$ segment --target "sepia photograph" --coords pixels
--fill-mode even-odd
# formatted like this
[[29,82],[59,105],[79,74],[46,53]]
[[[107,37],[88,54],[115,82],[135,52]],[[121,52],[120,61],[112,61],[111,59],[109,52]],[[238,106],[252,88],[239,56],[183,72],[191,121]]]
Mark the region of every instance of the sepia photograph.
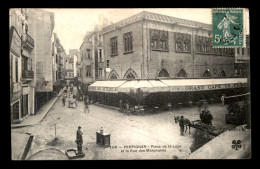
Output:
[[250,55],[249,8],[221,8],[9,8],[9,70],[10,86],[11,160],[17,161],[52,160],[131,160],[236,159],[251,159],[251,118]]

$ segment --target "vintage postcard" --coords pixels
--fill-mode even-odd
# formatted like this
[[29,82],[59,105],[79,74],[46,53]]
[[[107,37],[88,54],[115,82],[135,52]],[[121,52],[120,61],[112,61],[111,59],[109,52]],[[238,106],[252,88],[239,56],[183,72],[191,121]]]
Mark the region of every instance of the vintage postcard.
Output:
[[223,8],[106,8],[66,8],[10,8],[9,13],[10,114],[11,128],[11,160],[127,160],[196,159],[251,159],[251,104],[250,81],[250,50],[249,9],[241,8]]

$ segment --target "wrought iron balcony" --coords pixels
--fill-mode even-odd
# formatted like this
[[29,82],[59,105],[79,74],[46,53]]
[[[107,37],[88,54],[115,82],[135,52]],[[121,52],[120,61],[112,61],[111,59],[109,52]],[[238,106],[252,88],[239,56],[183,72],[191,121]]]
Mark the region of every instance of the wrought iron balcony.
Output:
[[30,49],[33,49],[34,47],[34,42],[33,38],[31,38],[28,34],[24,33],[22,35],[22,43],[23,47]]
[[22,73],[22,78],[26,79],[27,80],[32,80],[34,77],[34,72],[30,70],[23,70]]

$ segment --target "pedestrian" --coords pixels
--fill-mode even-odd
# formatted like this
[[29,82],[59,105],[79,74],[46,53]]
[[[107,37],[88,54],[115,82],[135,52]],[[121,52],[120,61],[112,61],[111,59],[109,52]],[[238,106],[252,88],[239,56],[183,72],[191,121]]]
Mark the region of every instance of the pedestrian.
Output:
[[180,135],[183,136],[184,134],[183,135],[184,131],[184,118],[182,115],[179,121],[180,131]]
[[202,103],[200,102],[198,102],[198,109],[199,113],[201,113],[202,107]]
[[70,92],[73,93],[73,86],[70,87]]
[[88,114],[90,112],[88,104],[88,97],[87,94],[84,98],[84,104],[85,104],[84,108],[84,112],[86,112],[86,108],[88,110]]
[[226,95],[222,94],[221,99],[222,104],[224,105],[225,96]]
[[200,118],[202,123],[205,123],[205,111],[203,109],[200,114]]
[[73,101],[75,104],[76,109],[77,107],[77,102],[76,95],[73,95]]
[[65,94],[62,99],[63,106],[65,106],[66,98]]
[[126,111],[127,115],[130,115],[130,108],[128,100],[126,100]]
[[123,108],[122,99],[120,99],[119,102],[120,111],[123,112]]
[[209,110],[206,110],[205,113],[205,124],[209,125],[213,125],[212,124],[213,117]]
[[77,145],[78,154],[83,154],[82,150],[83,138],[82,136],[83,134],[81,130],[81,128],[82,127],[78,126],[78,129],[76,133],[76,141],[75,141]]

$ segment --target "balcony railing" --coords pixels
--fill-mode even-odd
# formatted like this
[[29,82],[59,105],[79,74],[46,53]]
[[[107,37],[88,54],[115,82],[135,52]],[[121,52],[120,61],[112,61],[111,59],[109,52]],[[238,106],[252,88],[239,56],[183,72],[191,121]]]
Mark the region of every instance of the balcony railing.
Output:
[[33,79],[34,77],[34,72],[30,70],[23,70],[22,73],[22,77],[25,78]]
[[30,48],[28,49],[33,49],[34,47],[34,41],[28,34],[24,33],[22,35],[22,43],[23,47]]

